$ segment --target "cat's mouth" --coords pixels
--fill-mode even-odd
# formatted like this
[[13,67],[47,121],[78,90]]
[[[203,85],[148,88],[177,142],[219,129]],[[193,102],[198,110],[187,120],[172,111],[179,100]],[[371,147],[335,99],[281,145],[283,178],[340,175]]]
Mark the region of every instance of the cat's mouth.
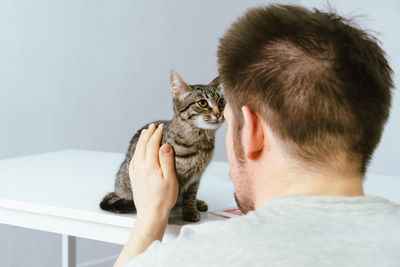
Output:
[[206,121],[204,120],[200,117],[198,117],[195,121],[195,125],[199,128],[204,129],[208,129],[213,130],[217,129],[221,126],[224,121],[224,118],[222,117],[215,119],[211,121]]
[[220,122],[208,123],[209,127],[208,129],[213,129],[211,130],[217,129],[221,126],[222,122],[222,121]]
[[207,123],[211,129],[216,129],[220,127],[223,121],[218,121],[220,122]]

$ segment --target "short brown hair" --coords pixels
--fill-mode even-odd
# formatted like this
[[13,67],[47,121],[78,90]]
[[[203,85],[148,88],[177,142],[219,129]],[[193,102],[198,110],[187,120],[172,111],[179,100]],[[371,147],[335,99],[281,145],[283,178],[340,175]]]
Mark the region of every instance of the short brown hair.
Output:
[[316,10],[312,11],[298,6],[272,5],[266,7],[251,9],[236,21],[221,39],[218,53],[219,73],[223,83],[227,99],[232,109],[235,119],[235,133],[239,135],[242,124],[241,106],[246,105],[262,116],[285,145],[289,154],[309,163],[331,164],[338,154],[346,156],[346,160],[354,170],[363,174],[381,137],[390,110],[392,81],[391,77],[392,71],[387,62],[384,51],[379,47],[376,39],[356,26],[352,22],[333,13],[327,13]]

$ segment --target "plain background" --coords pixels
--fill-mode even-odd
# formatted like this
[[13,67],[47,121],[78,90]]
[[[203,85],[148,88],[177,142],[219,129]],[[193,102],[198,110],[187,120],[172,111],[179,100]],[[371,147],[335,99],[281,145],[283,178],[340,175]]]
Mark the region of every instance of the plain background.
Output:
[[[139,1],[61,0],[20,1],[2,0],[0,7],[0,159],[71,148],[117,152],[124,153],[134,132],[148,121],[172,118],[171,99],[168,83],[170,69],[176,69],[189,84],[207,83],[217,76],[216,53],[219,38],[234,20],[248,8],[272,2],[268,1],[228,0],[180,1],[144,0]],[[329,3],[342,15],[355,18],[361,27],[372,30],[381,42],[394,72],[395,85],[399,85],[400,58],[398,30],[400,26],[398,15],[400,11],[400,2],[393,0],[388,1],[360,0],[352,1],[336,0]],[[0,266],[61,266],[61,239],[59,235],[0,225]],[[390,120],[369,169],[369,173],[400,176],[400,122],[400,93],[395,89]],[[109,266],[122,246],[87,240],[78,239],[78,266]],[[226,160],[225,149],[225,127],[221,127],[217,135],[215,160]],[[311,7],[327,7],[326,1],[289,1]]]

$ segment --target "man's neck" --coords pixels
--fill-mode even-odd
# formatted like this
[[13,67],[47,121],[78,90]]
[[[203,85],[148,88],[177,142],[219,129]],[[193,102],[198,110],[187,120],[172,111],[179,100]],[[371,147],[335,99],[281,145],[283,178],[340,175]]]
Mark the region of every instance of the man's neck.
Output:
[[[363,196],[362,179],[362,174],[341,173],[336,171],[329,171],[325,169],[312,169],[290,166],[278,160],[266,164],[261,164],[255,169],[254,176],[254,184],[255,208],[257,209],[276,197],[287,195],[331,196]],[[264,166],[268,166],[268,169],[264,169]]]

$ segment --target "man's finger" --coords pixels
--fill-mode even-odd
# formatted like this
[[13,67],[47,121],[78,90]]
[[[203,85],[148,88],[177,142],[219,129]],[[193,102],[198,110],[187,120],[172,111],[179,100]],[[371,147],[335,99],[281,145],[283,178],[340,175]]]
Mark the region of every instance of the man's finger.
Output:
[[148,129],[146,133],[143,137],[143,141],[146,145],[152,136],[154,132],[157,128],[157,126],[153,123],[151,124],[150,124]]
[[159,166],[158,154],[162,138],[162,134],[164,126],[163,124],[160,124],[152,136],[147,144],[146,151],[146,159],[153,164],[157,166]]
[[140,136],[138,141],[136,145],[135,152],[135,160],[136,158],[139,160],[145,159],[146,155],[146,146],[148,141],[151,137],[156,128],[155,124],[150,124],[148,129],[143,129]]
[[160,164],[163,174],[163,178],[166,179],[172,179],[170,178],[176,179],[175,167],[174,162],[174,154],[172,148],[169,144],[164,144],[159,150],[159,158]]
[[141,159],[145,157],[145,150],[143,148],[143,142],[144,137],[147,133],[148,130],[146,129],[142,129],[142,130],[135,148],[135,151],[132,160],[135,161],[140,158]]

